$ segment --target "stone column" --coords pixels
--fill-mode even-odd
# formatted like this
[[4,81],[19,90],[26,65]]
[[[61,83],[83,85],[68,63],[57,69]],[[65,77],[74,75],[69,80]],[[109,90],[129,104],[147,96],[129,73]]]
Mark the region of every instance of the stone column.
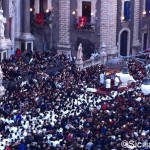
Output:
[[106,43],[106,51],[109,57],[110,56],[115,56],[117,53],[117,45],[116,41],[117,25],[117,0],[102,0],[101,3],[101,7],[100,16],[101,20],[100,25],[100,42],[101,44],[100,47],[104,41],[105,45]]
[[140,45],[140,43],[138,38],[139,28],[139,21],[140,15],[139,11],[140,7],[140,0],[134,0],[134,20],[133,35],[133,42],[132,46],[135,47],[141,46]]
[[6,19],[5,30],[5,38],[8,39],[9,39],[9,0],[3,0],[2,3],[2,8],[4,12],[3,14]]
[[22,0],[22,4],[21,2],[23,8],[21,9],[23,9],[22,14],[23,14],[22,18],[23,16],[22,23],[22,33],[20,37],[19,38],[20,42],[20,46],[22,51],[27,50],[33,50],[33,43],[34,37],[31,35],[30,30],[30,0]]
[[15,29],[15,33],[16,37],[19,37],[21,33],[21,27],[20,29],[21,25],[20,27],[21,23],[20,14],[21,14],[20,7],[21,7],[20,2],[20,0],[16,0],[15,3],[15,9],[16,7],[15,12],[15,24],[16,28]]
[[30,0],[23,0],[23,33],[30,33]]
[[59,50],[65,53],[66,55],[66,52],[68,56],[70,52],[71,53],[70,35],[69,31],[70,29],[70,0],[59,0],[59,41],[58,46]]

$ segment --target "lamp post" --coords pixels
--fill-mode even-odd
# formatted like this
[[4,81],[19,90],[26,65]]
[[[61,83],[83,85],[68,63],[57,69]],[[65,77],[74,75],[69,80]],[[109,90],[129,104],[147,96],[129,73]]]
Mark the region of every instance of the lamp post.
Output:
[[143,79],[143,82],[141,86],[141,90],[144,95],[149,95],[150,93],[150,79],[146,77],[146,78]]

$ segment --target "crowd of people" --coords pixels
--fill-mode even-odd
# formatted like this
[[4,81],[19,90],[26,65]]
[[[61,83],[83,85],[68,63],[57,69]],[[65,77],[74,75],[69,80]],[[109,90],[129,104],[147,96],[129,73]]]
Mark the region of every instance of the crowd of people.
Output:
[[[4,74],[3,83],[6,87],[6,91],[4,96],[0,98],[0,150],[81,150],[121,150],[122,148],[121,142],[124,140],[133,140],[139,142],[149,142],[150,138],[150,106],[150,97],[142,94],[140,87],[141,80],[146,73],[141,71],[140,64],[135,67],[135,61],[130,59],[129,64],[130,73],[135,75],[136,82],[132,84],[127,90],[123,91],[116,90],[111,92],[111,97],[97,93],[91,93],[87,92],[86,88],[97,88],[101,85],[99,81],[100,72],[105,72],[105,65],[98,65],[87,68],[83,70],[79,69],[75,66],[74,61],[69,59],[63,54],[58,55],[47,51],[43,53],[41,52],[26,52],[26,54],[15,57],[5,60],[1,63],[2,70]],[[134,145],[129,145],[128,149],[135,149]],[[139,71],[139,75],[135,74]]]

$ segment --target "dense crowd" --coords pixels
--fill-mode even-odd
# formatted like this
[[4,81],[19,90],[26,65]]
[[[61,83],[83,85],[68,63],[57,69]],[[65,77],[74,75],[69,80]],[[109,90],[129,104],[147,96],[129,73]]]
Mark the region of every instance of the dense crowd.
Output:
[[[0,98],[0,150],[83,150],[122,150],[121,142],[124,140],[133,140],[139,142],[149,142],[150,138],[150,101],[150,97],[142,94],[139,86],[141,83],[141,79],[145,76],[145,72],[141,70],[141,64],[137,64],[134,60],[130,60],[128,65],[131,74],[135,75],[136,82],[131,84],[131,85],[127,90],[123,91],[116,90],[111,93],[111,97],[97,93],[89,93],[85,90],[88,88],[97,88],[100,86],[99,79],[99,74],[105,70],[104,65],[96,65],[83,70],[78,69],[75,65],[72,59],[68,59],[64,54],[58,55],[54,53],[46,52],[42,53],[38,52],[33,53],[30,51],[16,57],[12,56],[9,60],[4,60],[1,65],[4,75],[4,84],[7,90],[4,96]],[[128,149],[134,149],[135,147],[130,144]]]

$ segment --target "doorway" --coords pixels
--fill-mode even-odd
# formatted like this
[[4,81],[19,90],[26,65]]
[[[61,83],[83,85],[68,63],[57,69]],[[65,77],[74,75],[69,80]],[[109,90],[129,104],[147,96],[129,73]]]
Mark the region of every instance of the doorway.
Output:
[[148,33],[144,33],[143,38],[143,50],[146,50],[147,49],[148,37]]
[[89,2],[83,1],[82,4],[82,16],[87,17],[87,22],[90,23],[91,21],[91,2]]
[[128,30],[127,32],[126,30],[122,32],[120,36],[121,36],[120,39],[120,55],[123,56],[127,56],[128,46]]

